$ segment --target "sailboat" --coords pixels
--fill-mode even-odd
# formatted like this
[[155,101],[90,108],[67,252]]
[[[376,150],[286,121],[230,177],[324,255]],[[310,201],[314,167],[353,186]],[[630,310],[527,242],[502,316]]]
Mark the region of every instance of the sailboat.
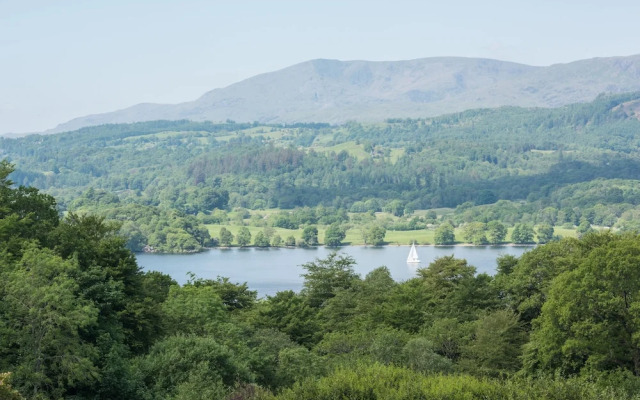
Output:
[[415,242],[413,242],[408,256],[407,259],[407,263],[418,263],[420,262],[415,245]]

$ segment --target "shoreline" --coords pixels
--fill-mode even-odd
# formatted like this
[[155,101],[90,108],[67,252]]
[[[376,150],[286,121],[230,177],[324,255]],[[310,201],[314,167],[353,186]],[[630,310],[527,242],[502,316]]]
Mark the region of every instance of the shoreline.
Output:
[[[267,247],[247,246],[242,247],[238,246],[228,246],[206,247],[199,251],[185,252],[157,252],[159,251],[147,252],[143,251],[137,252],[132,252],[135,254],[147,254],[170,255],[184,255],[197,254],[213,250],[254,249],[264,250],[277,249],[303,249],[301,248],[311,249],[321,247],[332,249],[338,251],[342,248],[349,247],[370,247],[374,248],[393,247],[412,247],[408,244],[388,244],[377,246],[362,244],[344,244],[346,245],[332,247],[324,245],[310,246],[306,247],[292,246],[271,246]],[[476,245],[468,243],[458,243],[454,244],[448,245],[424,244],[416,244],[416,247],[440,247],[444,248],[449,247],[533,247],[537,247],[537,243],[524,244],[508,243],[496,244]]]

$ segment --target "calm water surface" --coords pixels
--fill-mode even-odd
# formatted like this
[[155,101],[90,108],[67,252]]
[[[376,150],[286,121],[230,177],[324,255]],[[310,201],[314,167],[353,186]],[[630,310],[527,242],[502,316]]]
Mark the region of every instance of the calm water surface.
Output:
[[[305,272],[300,265],[321,258],[325,258],[336,249],[321,247],[307,249],[298,248],[248,249],[214,249],[201,253],[181,255],[140,253],[136,255],[139,265],[145,270],[154,270],[168,274],[180,284],[185,283],[188,278],[187,273],[191,272],[201,278],[229,277],[232,282],[247,283],[250,289],[258,291],[259,296],[272,295],[279,291],[288,290],[300,291],[303,281],[300,275]],[[491,274],[495,273],[497,257],[506,254],[517,256],[532,248],[525,246],[446,246],[442,247],[426,246],[417,246],[418,253],[421,260],[420,264],[407,264],[406,260],[409,250],[409,246],[391,246],[379,247],[357,246],[339,247],[338,252],[352,256],[356,261],[355,271],[363,277],[372,270],[383,265],[389,268],[392,276],[396,281],[403,281],[414,277],[418,267],[427,267],[435,258],[453,255],[457,258],[464,258],[480,272]]]

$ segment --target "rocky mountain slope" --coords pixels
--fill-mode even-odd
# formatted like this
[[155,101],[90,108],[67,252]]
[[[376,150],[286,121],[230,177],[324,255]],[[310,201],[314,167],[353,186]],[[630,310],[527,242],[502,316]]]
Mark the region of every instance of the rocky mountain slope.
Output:
[[598,58],[544,67],[537,67],[495,60],[451,57],[388,62],[311,60],[278,71],[262,74],[220,89],[214,89],[193,101],[173,105],[163,104],[140,104],[118,111],[81,117],[60,125],[49,132],[67,131],[93,125],[166,119],[171,121],[180,119],[222,121],[229,119],[239,122],[257,121],[265,123],[324,122],[338,123],[353,120],[367,122],[378,121],[388,118],[424,117],[476,108],[489,108],[510,105],[517,106],[556,107],[571,103],[591,101],[600,93],[616,93],[640,90],[640,55],[625,57]]

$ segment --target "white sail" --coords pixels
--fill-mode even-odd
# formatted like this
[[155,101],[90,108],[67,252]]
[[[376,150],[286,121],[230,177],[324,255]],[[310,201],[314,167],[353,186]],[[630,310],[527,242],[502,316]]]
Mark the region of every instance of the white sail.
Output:
[[415,243],[412,243],[412,245],[409,254],[407,258],[407,263],[418,263],[420,262],[415,245]]

